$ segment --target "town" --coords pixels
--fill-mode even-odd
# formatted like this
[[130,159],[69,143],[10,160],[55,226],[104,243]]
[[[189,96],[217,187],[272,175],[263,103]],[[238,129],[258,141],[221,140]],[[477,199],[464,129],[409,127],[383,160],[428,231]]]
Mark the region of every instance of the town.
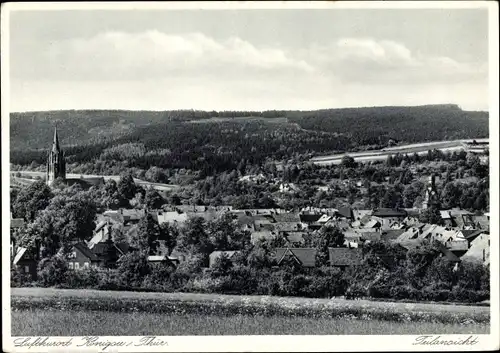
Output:
[[[322,296],[327,295],[398,297],[411,297],[425,285],[408,290],[408,285],[381,284],[380,276],[395,277],[397,267],[406,268],[413,258],[420,254],[419,262],[428,261],[427,267],[438,266],[435,261],[445,261],[451,274],[467,267],[462,276],[476,275],[467,264],[488,268],[490,256],[489,213],[462,209],[449,200],[441,200],[452,196],[437,187],[437,179],[450,178],[450,168],[443,173],[432,172],[424,178],[424,191],[415,207],[382,207],[364,208],[346,203],[341,208],[318,204],[299,207],[238,208],[231,205],[211,205],[181,204],[179,197],[172,197],[160,187],[136,185],[131,174],[109,179],[91,177],[67,178],[65,157],[56,129],[47,162],[46,178],[22,187],[12,204],[11,235],[11,257],[13,268],[13,285],[24,285],[31,282],[47,285],[132,288],[144,287],[156,290],[187,290],[229,293],[260,293],[284,295]],[[276,194],[293,198],[301,188],[285,175],[282,179],[261,173],[240,176],[236,183],[240,185],[273,185]],[[347,197],[353,204],[371,188],[371,182],[344,179],[337,185],[317,186],[320,196],[343,189],[352,190]],[[291,276],[287,285],[273,283],[264,288],[251,272],[262,268],[275,274]],[[485,150],[463,153],[462,174],[468,162],[479,171],[485,168]],[[418,174],[418,164],[409,162],[409,157],[398,155],[389,157],[387,164],[408,164],[399,179],[409,177],[408,184],[414,181],[406,172]],[[429,296],[441,295],[446,301],[457,278],[446,285],[442,279],[436,284],[440,290]],[[480,284],[467,292],[470,298],[485,298]],[[310,291],[315,276],[324,277],[330,282]],[[373,278],[356,279],[363,267]],[[356,162],[344,156],[343,163],[351,168]],[[378,205],[384,205],[384,198],[391,197],[384,194]],[[382,177],[383,182],[393,177]],[[401,163],[392,161],[401,157]],[[443,208],[442,204],[456,207]]]

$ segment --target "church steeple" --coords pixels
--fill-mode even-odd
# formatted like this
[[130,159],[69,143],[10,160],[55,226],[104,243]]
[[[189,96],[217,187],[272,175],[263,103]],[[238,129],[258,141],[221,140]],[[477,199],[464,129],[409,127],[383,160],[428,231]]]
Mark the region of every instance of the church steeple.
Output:
[[55,179],[59,178],[66,179],[66,174],[64,153],[60,147],[58,137],[57,126],[54,130],[54,132],[52,148],[49,153],[47,164],[47,184],[52,184]]
[[53,141],[52,151],[58,151],[60,150],[59,143],[58,135],[57,130],[57,125],[54,130],[54,134]]

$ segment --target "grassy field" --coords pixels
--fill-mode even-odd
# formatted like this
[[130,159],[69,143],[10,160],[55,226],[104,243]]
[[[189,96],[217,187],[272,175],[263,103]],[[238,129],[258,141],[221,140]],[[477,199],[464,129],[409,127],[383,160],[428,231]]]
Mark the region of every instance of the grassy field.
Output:
[[316,319],[304,317],[289,318],[276,316],[270,317],[259,315],[236,315],[229,317],[224,317],[215,315],[132,313],[81,311],[64,311],[35,309],[12,312],[12,336],[58,336],[107,335],[111,336],[146,335],[172,336],[183,335],[316,335],[375,334],[480,334],[489,332],[489,324],[479,324],[473,325],[420,322],[397,322],[377,320],[335,319]]
[[333,299],[284,298],[263,296],[238,296],[183,293],[151,293],[86,290],[68,290],[33,288],[13,288],[11,292],[12,308],[12,335],[141,335],[145,334],[166,335],[194,335],[285,334],[403,334],[432,333],[487,333],[489,329],[489,307],[433,304],[374,302],[362,300],[356,301]]

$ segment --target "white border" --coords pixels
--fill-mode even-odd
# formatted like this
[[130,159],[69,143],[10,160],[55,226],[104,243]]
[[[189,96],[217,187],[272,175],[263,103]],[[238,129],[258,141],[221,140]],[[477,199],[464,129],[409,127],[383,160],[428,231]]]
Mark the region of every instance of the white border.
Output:
[[[493,1],[449,1],[343,2],[172,2],[168,3],[146,2],[112,3],[108,2],[94,3],[79,2],[75,3],[12,3],[2,4],[1,18],[2,86],[1,94],[2,181],[10,180],[9,155],[9,30],[9,13],[14,10],[18,11],[73,10],[178,10],[183,9],[190,10],[201,9],[205,10],[287,9],[431,9],[447,8],[460,9],[485,8],[489,10],[489,69],[490,81],[489,85],[490,141],[490,214],[494,216],[491,222],[491,335],[476,335],[480,341],[479,345],[469,346],[416,346],[412,344],[417,336],[381,336],[259,336],[188,336],[162,337],[169,343],[169,347],[142,347],[134,351],[218,352],[235,351],[393,351],[414,351],[441,350],[445,351],[468,350],[491,350],[499,348],[499,286],[498,282],[499,274],[498,257],[499,244],[498,219],[494,217],[500,214],[498,182],[499,141],[498,136],[499,121],[498,50],[498,3]],[[2,236],[2,257],[4,262],[2,281],[3,298],[2,302],[4,351],[14,351],[11,344],[6,345],[10,337],[10,300],[9,241],[7,236]],[[9,182],[2,182],[2,235],[10,234],[10,214],[9,210],[10,200]],[[102,336],[100,340],[124,340],[128,342],[136,341],[138,337],[106,337]],[[464,339],[468,335],[441,335],[443,339]],[[16,352],[26,351],[35,352],[44,351],[40,348],[26,349],[17,348]],[[64,347],[50,351],[69,351]],[[132,351],[133,345],[121,351]],[[58,337],[52,339],[63,340],[66,338]],[[119,351],[111,348],[106,351]]]

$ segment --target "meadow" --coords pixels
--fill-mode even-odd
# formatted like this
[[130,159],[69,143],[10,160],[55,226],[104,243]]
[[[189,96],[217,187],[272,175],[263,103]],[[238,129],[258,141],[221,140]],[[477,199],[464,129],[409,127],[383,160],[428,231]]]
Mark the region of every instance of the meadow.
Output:
[[150,335],[167,336],[198,335],[343,335],[410,334],[414,335],[423,334],[483,334],[489,332],[489,324],[483,323],[473,325],[456,323],[452,324],[425,322],[398,322],[379,320],[345,318],[337,319],[298,317],[291,318],[276,316],[272,317],[260,315],[251,316],[238,314],[228,317],[214,315],[182,314],[167,314],[94,311],[68,311],[35,309],[12,312],[12,336],[79,336],[83,335],[114,336]]
[[358,301],[257,296],[237,296],[173,293],[151,293],[74,290],[13,288],[12,293],[12,334],[16,336],[35,335],[210,335],[315,334],[415,334],[436,333],[449,334],[489,332],[489,307],[431,304]]

